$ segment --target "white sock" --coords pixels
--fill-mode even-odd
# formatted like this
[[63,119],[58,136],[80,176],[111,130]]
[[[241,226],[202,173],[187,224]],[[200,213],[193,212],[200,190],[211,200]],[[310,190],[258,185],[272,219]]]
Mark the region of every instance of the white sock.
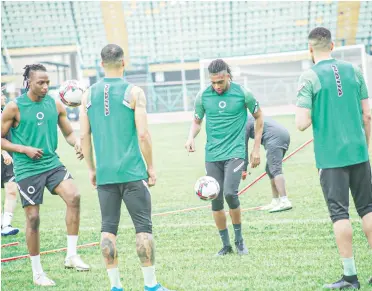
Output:
[[2,225],[5,227],[9,225],[11,225],[12,217],[13,219],[13,214],[8,212],[4,212],[3,218]]
[[288,197],[286,196],[282,196],[281,198],[280,196],[280,201],[283,202],[284,202],[288,201]]
[[38,256],[30,256],[32,268],[33,275],[39,274],[43,273],[43,269],[42,268],[40,259],[40,255],[36,255]]
[[280,199],[278,198],[273,198],[272,201],[273,204],[276,204],[280,202]]
[[119,269],[117,268],[113,268],[111,269],[107,269],[107,271],[111,285],[111,288],[115,287],[118,288],[122,288],[121,281],[120,283],[120,278]]
[[155,272],[155,266],[150,266],[148,267],[142,267],[143,275],[144,279],[144,283],[147,287],[151,288],[157,285],[157,282]]
[[67,258],[73,256],[77,254],[77,247],[78,235],[67,235],[67,254],[66,256]]

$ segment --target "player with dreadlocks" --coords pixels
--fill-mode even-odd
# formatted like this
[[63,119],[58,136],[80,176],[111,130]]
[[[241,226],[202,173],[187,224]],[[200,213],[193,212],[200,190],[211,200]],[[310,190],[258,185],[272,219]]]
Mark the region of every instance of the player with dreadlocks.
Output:
[[[89,266],[83,262],[76,252],[80,219],[80,195],[74,183],[70,174],[60,161],[56,152],[58,141],[57,124],[69,145],[75,148],[78,159],[83,159],[79,141],[76,137],[70,123],[67,118],[66,111],[62,103],[48,95],[49,79],[45,66],[38,64],[25,66],[24,81],[27,91],[6,105],[2,115],[1,136],[1,145],[2,149],[13,153],[14,166],[16,179],[26,217],[26,239],[31,261],[34,284],[42,286],[52,286],[56,284],[43,272],[40,260],[40,249],[39,226],[40,222],[39,209],[43,201],[43,195],[45,186],[53,194],[58,195],[65,201],[67,208],[66,215],[67,237],[67,255],[64,263],[66,268],[72,268],[82,271],[89,270]],[[10,130],[13,138],[9,142],[5,137]]]
[[248,251],[244,243],[242,235],[240,202],[238,196],[238,190],[246,155],[245,144],[245,127],[247,119],[247,108],[255,119],[255,133],[254,146],[250,158],[252,169],[260,165],[260,147],[263,128],[263,116],[258,103],[250,90],[232,81],[231,68],[221,59],[215,59],[208,68],[211,85],[199,92],[195,101],[195,112],[188,138],[185,146],[187,151],[194,152],[195,148],[194,140],[200,131],[202,120],[206,116],[206,127],[207,141],[205,151],[205,158],[207,175],[217,179],[221,190],[218,197],[212,201],[213,216],[224,247],[216,254],[222,256],[233,252],[230,242],[224,208],[224,199],[227,202],[234,229],[236,250],[239,255],[246,255]]

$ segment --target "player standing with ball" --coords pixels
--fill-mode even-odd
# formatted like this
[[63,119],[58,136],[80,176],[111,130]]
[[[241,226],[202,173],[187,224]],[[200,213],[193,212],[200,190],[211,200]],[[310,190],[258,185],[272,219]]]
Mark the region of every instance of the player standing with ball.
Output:
[[217,255],[222,256],[233,252],[230,242],[224,208],[224,199],[227,202],[235,233],[235,246],[239,255],[244,255],[248,253],[242,236],[241,221],[241,212],[238,191],[245,158],[245,127],[247,119],[247,108],[255,119],[255,138],[253,150],[250,157],[252,169],[260,165],[260,147],[263,128],[263,115],[256,100],[251,91],[238,84],[233,82],[230,67],[221,59],[215,59],[208,68],[211,85],[198,93],[195,102],[195,112],[188,138],[185,147],[188,152],[195,152],[194,140],[200,131],[203,118],[207,118],[206,124],[207,142],[205,150],[206,158],[205,157],[207,175],[216,179],[220,186],[220,192],[217,198],[211,201],[214,220],[219,231],[223,246]]
[[[66,215],[67,237],[67,255],[65,261],[65,268],[74,268],[81,271],[89,270],[89,266],[83,262],[77,254],[76,248],[77,244],[80,220],[80,195],[74,183],[70,174],[62,164],[56,152],[58,141],[57,125],[60,128],[68,144],[75,148],[76,153],[79,159],[83,158],[79,143],[67,118],[65,107],[60,100],[55,100],[48,95],[49,79],[45,66],[38,64],[34,64],[25,66],[24,79],[27,92],[8,103],[2,114],[1,135],[1,145],[2,149],[13,153],[14,170],[22,203],[26,216],[26,239],[32,266],[34,284],[42,286],[55,286],[54,282],[46,276],[42,268],[40,260],[40,241],[39,226],[40,222],[39,209],[43,201],[43,195],[45,186],[53,194],[58,195],[65,201],[67,208]],[[8,141],[5,137],[10,130],[12,134],[12,140]]]

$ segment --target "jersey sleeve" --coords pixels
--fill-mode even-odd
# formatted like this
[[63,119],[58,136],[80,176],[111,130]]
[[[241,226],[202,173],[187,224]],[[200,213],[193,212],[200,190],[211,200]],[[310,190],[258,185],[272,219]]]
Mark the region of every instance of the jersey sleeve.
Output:
[[354,66],[355,75],[357,83],[360,85],[360,98],[361,100],[366,99],[368,99],[368,91],[365,80],[363,76],[362,70],[357,66],[354,65],[353,68]]
[[198,120],[202,120],[203,119],[205,114],[205,110],[202,103],[202,92],[199,92],[196,97],[194,105],[194,118]]
[[259,108],[259,104],[257,100],[255,98],[252,92],[248,89],[242,86],[241,87],[241,88],[244,94],[245,100],[245,104],[246,108],[250,111],[251,114],[255,114],[257,112]]
[[313,97],[315,96],[314,83],[316,82],[315,78],[317,78],[316,73],[311,70],[305,72],[300,76],[298,84],[297,95],[297,101],[296,103],[297,107],[312,109],[312,105]]

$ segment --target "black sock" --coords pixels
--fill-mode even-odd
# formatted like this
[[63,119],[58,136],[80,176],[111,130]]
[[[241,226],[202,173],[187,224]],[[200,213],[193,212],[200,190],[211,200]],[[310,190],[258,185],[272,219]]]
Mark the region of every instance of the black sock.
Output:
[[358,281],[357,275],[348,276],[344,275],[343,277],[345,281],[350,282],[348,283],[352,283]]
[[228,232],[228,229],[227,228],[223,230],[219,230],[219,232],[221,239],[223,243],[223,246],[231,246]]

